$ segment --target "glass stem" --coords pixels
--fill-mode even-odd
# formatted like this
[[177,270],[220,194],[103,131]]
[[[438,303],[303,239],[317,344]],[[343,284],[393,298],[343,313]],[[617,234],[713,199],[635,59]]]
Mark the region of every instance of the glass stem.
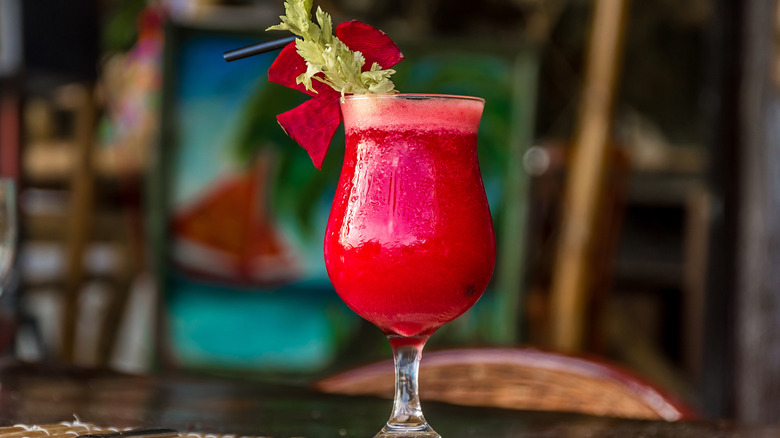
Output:
[[408,338],[391,336],[389,339],[393,349],[395,369],[395,390],[393,408],[390,418],[379,436],[438,436],[427,423],[423,415],[418,392],[418,376],[423,347],[428,337],[420,337]]

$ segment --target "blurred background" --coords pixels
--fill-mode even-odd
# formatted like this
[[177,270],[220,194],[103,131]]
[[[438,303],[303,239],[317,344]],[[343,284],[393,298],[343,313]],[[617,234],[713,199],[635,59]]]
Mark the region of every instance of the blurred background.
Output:
[[[394,80],[401,91],[480,95],[488,100],[480,132],[480,161],[499,239],[498,264],[491,286],[474,309],[433,336],[428,348],[492,345],[528,345],[547,350],[604,358],[620,363],[693,405],[706,416],[768,422],[780,417],[780,323],[780,202],[778,111],[780,10],[776,1],[670,0],[647,2],[567,0],[324,0],[315,2],[340,22],[355,18],[386,31],[406,55]],[[282,0],[0,0],[0,175],[17,179],[19,232],[14,271],[0,294],[4,355],[30,360],[75,362],[137,372],[177,369],[296,380],[390,355],[382,334],[348,311],[331,288],[322,262],[322,238],[343,151],[343,131],[337,134],[321,171],[315,170],[305,152],[281,132],[273,117],[301,103],[306,96],[266,81],[274,53],[225,64],[222,52],[279,36],[263,31],[283,13]]]

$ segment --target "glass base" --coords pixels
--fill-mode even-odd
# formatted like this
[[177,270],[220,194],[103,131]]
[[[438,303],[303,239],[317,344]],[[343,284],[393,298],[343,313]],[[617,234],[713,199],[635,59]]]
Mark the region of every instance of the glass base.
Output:
[[422,425],[411,427],[400,427],[387,424],[379,433],[374,436],[374,438],[441,438],[441,436],[436,432],[426,423]]

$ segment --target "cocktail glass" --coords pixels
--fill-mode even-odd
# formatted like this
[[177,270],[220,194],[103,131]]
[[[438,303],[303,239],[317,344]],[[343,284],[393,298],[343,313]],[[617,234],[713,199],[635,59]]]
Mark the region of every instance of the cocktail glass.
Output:
[[16,216],[16,199],[15,184],[14,180],[6,178],[0,178],[0,295],[3,294],[5,284],[10,275],[16,248],[17,231]]
[[346,133],[345,158],[327,228],[324,245],[325,260],[329,276],[338,294],[351,309],[383,330],[393,348],[395,366],[395,397],[390,419],[376,437],[440,437],[424,419],[418,396],[418,372],[423,346],[432,333],[473,306],[487,287],[495,265],[495,240],[492,222],[477,159],[477,132],[484,105],[484,99],[465,96],[394,94],[390,95],[349,95],[341,104]]

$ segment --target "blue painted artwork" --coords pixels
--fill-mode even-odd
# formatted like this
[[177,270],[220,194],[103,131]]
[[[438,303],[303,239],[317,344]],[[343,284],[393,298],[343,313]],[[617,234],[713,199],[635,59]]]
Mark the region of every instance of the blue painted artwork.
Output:
[[181,32],[167,61],[171,64],[167,105],[169,138],[176,144],[160,145],[172,149],[169,176],[169,267],[164,286],[164,304],[168,353],[179,366],[257,371],[314,371],[331,363],[356,326],[357,318],[340,300],[327,279],[322,252],[322,241],[335,185],[339,158],[320,172],[314,168],[305,152],[284,134],[275,120],[275,115],[298,104],[304,96],[267,81],[267,72],[275,53],[258,56],[226,64],[220,56],[226,50],[247,45],[258,40],[206,32]]

